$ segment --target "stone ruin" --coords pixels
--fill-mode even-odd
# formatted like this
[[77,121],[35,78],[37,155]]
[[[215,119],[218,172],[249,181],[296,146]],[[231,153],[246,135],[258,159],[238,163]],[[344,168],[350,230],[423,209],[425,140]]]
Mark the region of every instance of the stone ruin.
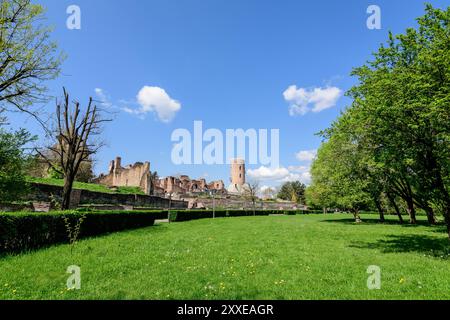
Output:
[[180,195],[202,193],[212,191],[221,193],[226,192],[224,184],[222,180],[214,181],[209,183],[203,178],[197,180],[193,179],[186,175],[182,175],[179,177],[175,177],[171,176],[163,178],[158,180],[155,189],[162,191],[167,194],[178,194]]
[[145,194],[149,195],[151,188],[151,182],[150,163],[148,162],[143,163],[139,162],[135,163],[135,164],[124,167],[121,166],[121,158],[117,157],[116,159],[110,162],[109,169],[109,173],[105,175],[101,174],[98,178],[94,179],[93,183],[104,185],[110,188],[127,186],[125,187],[139,187]]
[[146,194],[154,193],[152,195],[162,196],[173,195],[174,197],[181,196],[188,194],[195,194],[213,191],[216,193],[226,193],[225,185],[222,180],[214,181],[209,183],[204,179],[192,179],[186,175],[182,175],[178,177],[170,176],[153,181],[154,185],[152,189],[152,180],[149,162],[142,163],[140,162],[124,167],[121,166],[121,158],[117,157],[115,160],[111,161],[108,174],[103,174],[94,180],[94,183],[104,185],[110,188],[126,186],[129,187],[138,187]]

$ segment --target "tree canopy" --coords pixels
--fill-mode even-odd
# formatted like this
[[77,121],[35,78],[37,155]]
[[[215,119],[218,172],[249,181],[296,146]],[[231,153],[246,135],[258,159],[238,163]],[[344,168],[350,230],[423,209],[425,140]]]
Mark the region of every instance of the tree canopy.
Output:
[[44,19],[44,10],[42,6],[37,4],[32,4],[30,0],[1,0],[0,5],[0,109],[6,109],[12,111],[21,111],[35,115],[29,107],[34,103],[42,102],[47,100],[45,81],[56,78],[60,71],[60,65],[64,57],[58,53],[56,43],[50,41],[51,28],[40,24]]
[[408,28],[404,34],[396,35],[390,34],[386,45],[382,45],[369,62],[353,70],[352,74],[358,78],[358,83],[346,93],[353,99],[352,105],[322,134],[325,141],[312,168],[312,185],[309,191],[310,199],[324,206],[334,206],[356,210],[362,205],[361,199],[370,200],[380,211],[382,197],[405,202],[411,222],[415,224],[415,212],[418,207],[426,212],[430,222],[434,220],[436,211],[443,215],[450,229],[450,52],[450,8],[443,10],[427,5],[425,15],[418,18],[418,29]]
[[23,129],[16,132],[7,131],[0,126],[0,201],[11,201],[18,200],[26,191],[25,171],[29,163],[30,155],[27,151],[26,146],[29,142],[33,140],[33,137]]
[[304,204],[305,202],[305,191],[306,187],[304,184],[299,181],[295,181],[291,182],[287,182],[282,185],[279,192],[278,193],[278,198],[281,199],[298,203]]

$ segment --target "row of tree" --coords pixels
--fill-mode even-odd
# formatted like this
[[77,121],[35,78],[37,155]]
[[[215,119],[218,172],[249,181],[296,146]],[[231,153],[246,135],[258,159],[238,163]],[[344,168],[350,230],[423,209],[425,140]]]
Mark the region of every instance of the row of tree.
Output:
[[430,224],[436,223],[436,215],[442,215],[445,219],[450,237],[450,14],[450,7],[443,11],[427,4],[425,15],[418,19],[418,29],[407,29],[406,33],[394,36],[390,34],[387,45],[382,45],[367,64],[353,70],[352,74],[358,78],[358,83],[347,92],[353,102],[329,128],[321,133],[324,141],[312,166],[312,185],[306,190],[309,204],[329,208],[337,208],[352,211],[358,220],[360,210],[374,207],[378,209],[382,222],[386,209],[391,208],[403,223],[401,212],[404,206],[412,223],[416,223],[417,208],[426,213]]

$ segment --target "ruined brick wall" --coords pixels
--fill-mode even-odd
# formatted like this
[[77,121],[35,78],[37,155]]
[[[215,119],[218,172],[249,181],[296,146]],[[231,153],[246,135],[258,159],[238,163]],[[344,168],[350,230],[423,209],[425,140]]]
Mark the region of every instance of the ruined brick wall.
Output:
[[217,180],[219,181],[214,181],[209,184],[208,185],[208,189],[212,190],[216,190],[221,191],[225,189],[225,185],[223,181],[221,180]]
[[[185,197],[184,200],[191,204],[194,203],[198,203],[208,209],[212,209],[214,205],[215,208],[222,209],[224,208],[229,209],[233,209],[237,210],[244,209],[248,210],[253,209],[253,205],[251,201],[246,200],[241,197],[235,196],[227,196],[223,197],[217,196],[213,199],[212,197],[208,198],[197,198]],[[256,204],[256,209],[261,210],[304,210],[308,209],[304,206],[296,203],[286,201],[278,202],[258,201]]]
[[150,162],[140,163],[140,162],[124,167],[121,166],[121,158],[117,157],[115,160],[111,161],[109,168],[109,173],[106,175],[102,175],[93,181],[100,184],[110,187],[138,187],[146,194],[150,194],[150,188],[151,184],[150,177]]
[[166,193],[175,193],[179,194],[194,193],[204,192],[210,190],[215,190],[223,192],[226,192],[225,186],[222,180],[215,181],[208,184],[204,178],[196,180],[197,179],[191,179],[187,176],[184,175],[179,178],[173,177],[168,177],[158,180],[157,185],[160,188]]

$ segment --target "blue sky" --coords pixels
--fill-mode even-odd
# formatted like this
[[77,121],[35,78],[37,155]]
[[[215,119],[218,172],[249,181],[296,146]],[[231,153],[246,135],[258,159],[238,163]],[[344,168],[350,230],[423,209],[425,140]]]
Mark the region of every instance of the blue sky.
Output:
[[[225,165],[174,165],[171,160],[171,133],[178,128],[192,129],[194,120],[202,120],[205,128],[232,129],[237,128],[280,129],[280,163],[283,168],[276,170],[254,166],[249,168],[255,177],[264,177],[261,184],[276,185],[284,180],[297,179],[307,180],[308,154],[298,152],[318,149],[321,139],[314,134],[327,127],[350,102],[345,96],[337,96],[330,88],[345,92],[356,81],[349,76],[352,68],[363,64],[386,38],[389,30],[399,33],[416,24],[414,19],[423,14],[424,1],[404,0],[387,1],[341,0],[292,1],[256,0],[145,0],[112,1],[108,0],[39,1],[47,8],[48,23],[55,27],[53,37],[68,57],[63,65],[62,74],[58,79],[49,83],[50,93],[60,97],[64,85],[73,97],[83,103],[91,96],[106,103],[115,111],[114,122],[107,125],[104,134],[107,145],[97,156],[96,173],[105,172],[111,159],[120,154],[124,164],[150,160],[152,168],[162,176],[183,173],[195,178],[207,174],[207,180],[223,179],[228,184],[229,168]],[[367,7],[375,3],[381,8],[382,30],[370,30],[366,27]],[[81,30],[66,29],[66,8],[73,3],[81,8]],[[323,111],[292,115],[288,107],[293,104],[304,94],[309,108]],[[38,128],[30,118],[13,116],[14,124],[23,126],[38,134]],[[146,86],[165,90],[159,91],[143,92],[139,101],[137,94]],[[440,8],[450,5],[448,1],[429,1]],[[157,112],[151,111],[154,101],[160,103],[160,118]],[[293,84],[290,96],[290,103],[283,94]],[[148,110],[137,115],[124,110]],[[44,107],[50,111],[54,109],[54,101]],[[180,109],[174,113],[163,108]]]

